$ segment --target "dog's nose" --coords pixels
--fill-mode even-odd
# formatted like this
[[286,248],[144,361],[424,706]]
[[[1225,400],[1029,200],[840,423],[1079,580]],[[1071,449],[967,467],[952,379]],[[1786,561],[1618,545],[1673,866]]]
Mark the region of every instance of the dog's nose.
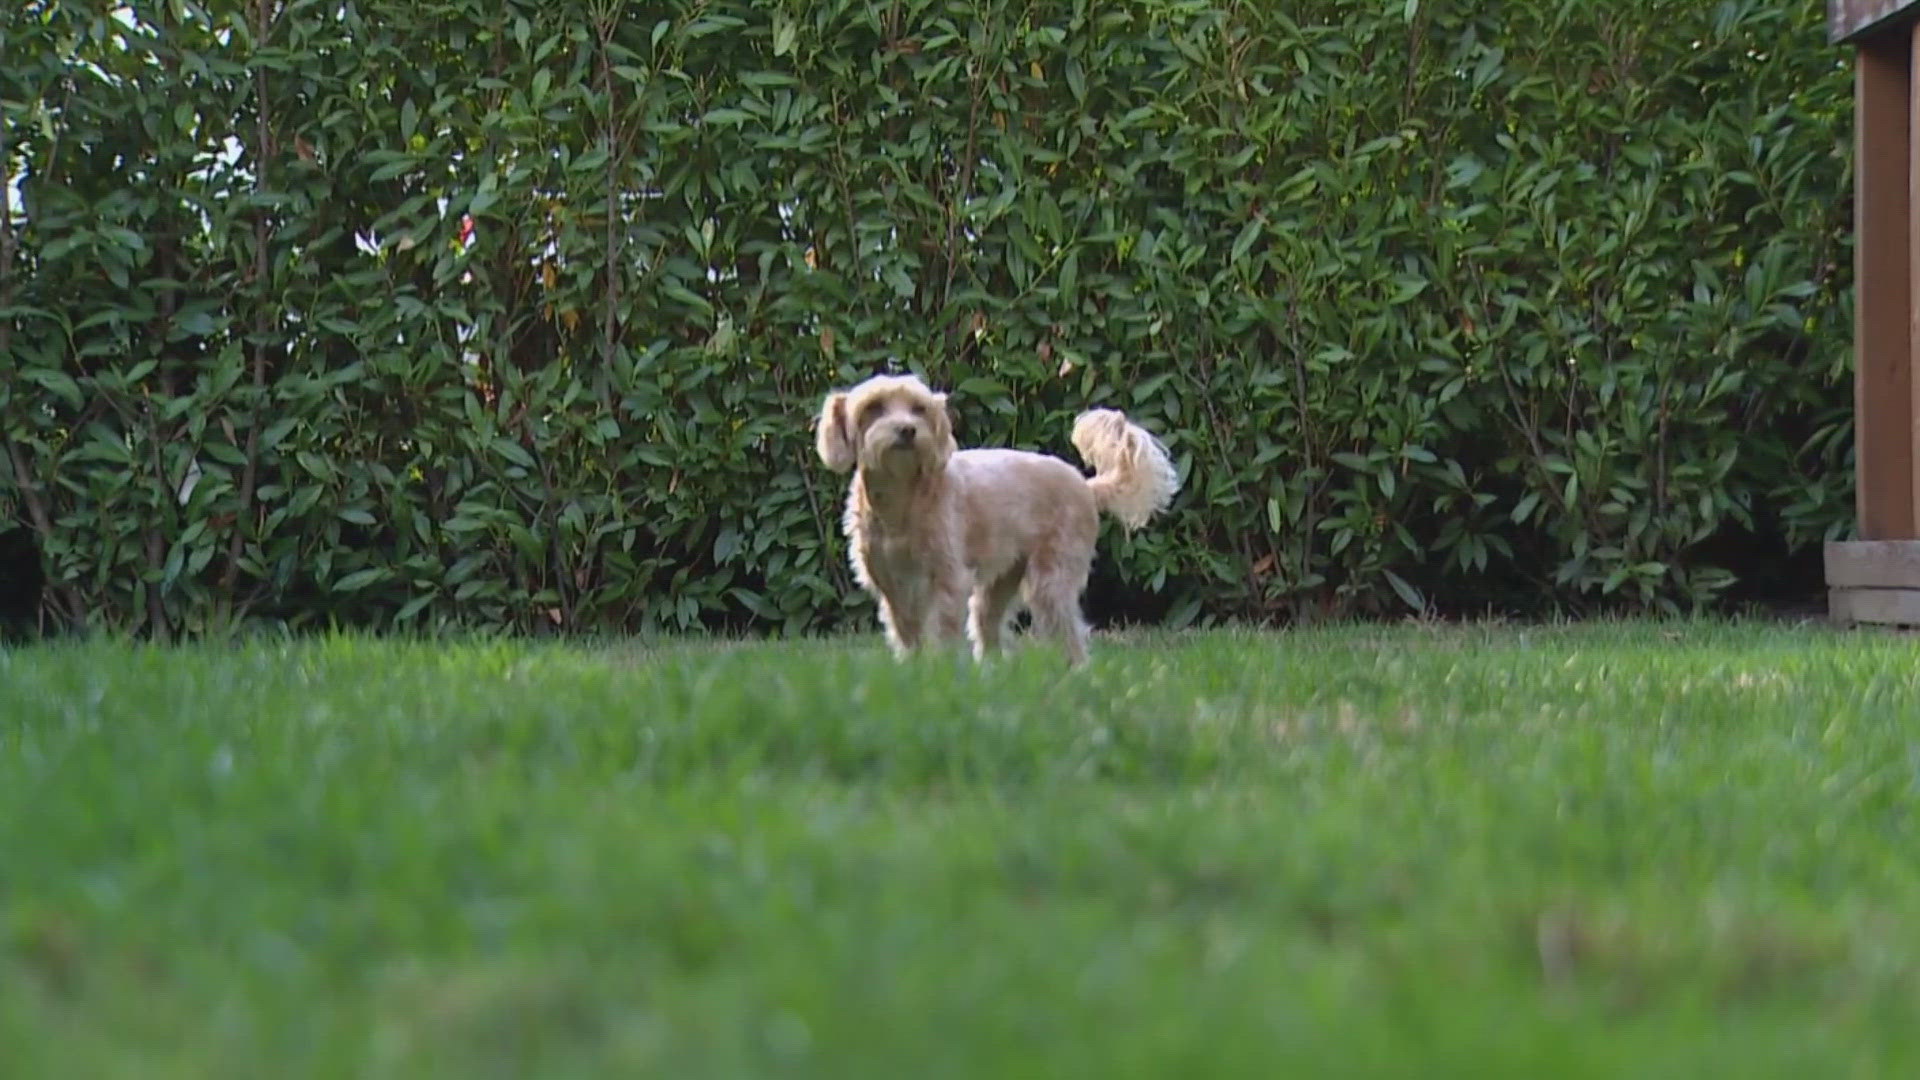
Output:
[[912,427],[903,427],[897,430],[896,441],[904,445],[911,444],[915,441],[916,435],[916,430]]

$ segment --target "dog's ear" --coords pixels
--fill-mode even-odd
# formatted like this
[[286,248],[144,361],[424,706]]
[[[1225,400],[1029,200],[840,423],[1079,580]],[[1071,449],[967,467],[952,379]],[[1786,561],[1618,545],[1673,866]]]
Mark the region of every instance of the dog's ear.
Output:
[[856,451],[846,411],[849,395],[844,392],[833,392],[826,398],[816,425],[816,445],[819,456],[830,471],[845,472],[852,468],[856,460]]
[[958,451],[954,430],[952,411],[948,403],[948,394],[941,392],[933,395],[934,408],[932,414],[935,427],[934,433],[936,446],[940,447],[940,459],[943,466],[946,460]]

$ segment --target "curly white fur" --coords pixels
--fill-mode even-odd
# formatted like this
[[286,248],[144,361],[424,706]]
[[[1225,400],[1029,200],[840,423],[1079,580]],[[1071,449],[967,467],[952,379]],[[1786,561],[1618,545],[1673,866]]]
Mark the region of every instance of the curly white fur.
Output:
[[856,580],[876,598],[889,643],[902,656],[926,643],[967,634],[977,659],[999,650],[1006,625],[1021,604],[1031,611],[1036,630],[1057,637],[1075,666],[1086,661],[1088,631],[1079,606],[1097,541],[1099,511],[1109,512],[1132,531],[1168,507],[1180,481],[1161,441],[1113,409],[1084,412],[1074,423],[1071,442],[1095,472],[1091,479],[1058,457],[1006,449],[957,449],[945,398],[914,376],[876,376],[853,388],[828,395],[816,424],[816,445],[823,462],[835,472],[855,471],[843,519]]

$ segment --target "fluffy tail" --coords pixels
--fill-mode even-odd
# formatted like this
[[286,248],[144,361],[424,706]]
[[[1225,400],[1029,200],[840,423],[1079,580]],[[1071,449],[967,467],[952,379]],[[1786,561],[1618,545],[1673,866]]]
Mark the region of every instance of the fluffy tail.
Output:
[[1153,515],[1165,509],[1178,489],[1179,478],[1164,445],[1151,433],[1130,421],[1119,411],[1096,408],[1078,416],[1070,438],[1081,457],[1096,473],[1088,482],[1099,508],[1117,517],[1129,531],[1143,526]]

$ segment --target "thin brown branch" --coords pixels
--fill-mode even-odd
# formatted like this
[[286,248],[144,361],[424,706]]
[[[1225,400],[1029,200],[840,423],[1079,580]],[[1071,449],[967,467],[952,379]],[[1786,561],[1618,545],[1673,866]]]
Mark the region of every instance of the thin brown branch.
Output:
[[603,370],[611,370],[617,346],[623,231],[619,226],[619,170],[626,140],[618,120],[611,56],[612,41],[618,22],[618,6],[611,5],[595,14],[598,21],[601,86],[607,113],[603,135],[607,151],[606,180],[606,287],[603,312],[601,345]]
[[[17,247],[12,201],[13,149],[9,130],[4,122],[0,122],[0,308],[11,308],[14,302],[18,280],[15,274]],[[23,448],[14,437],[12,423],[0,423],[0,433],[4,433],[8,460],[16,489],[37,537],[39,549],[44,551],[53,534],[52,515]],[[84,609],[76,593],[66,585],[50,582],[43,595],[60,600],[68,618],[77,621]],[[13,320],[9,317],[0,318],[0,358],[12,358]]]
[[[230,596],[237,582],[244,541],[252,517],[259,476],[259,438],[262,407],[266,394],[267,358],[266,334],[270,329],[268,301],[268,250],[270,227],[265,209],[256,200],[254,231],[255,340],[252,350],[252,397],[239,496],[240,504],[229,540],[227,562],[222,579],[222,590]],[[254,73],[254,94],[256,102],[256,153],[254,187],[256,197],[266,191],[267,169],[272,154],[271,115],[265,68],[257,66]],[[268,0],[255,0],[255,47],[264,45],[273,23]]]
[[955,275],[960,261],[958,239],[961,213],[971,192],[978,155],[977,146],[980,116],[985,87],[982,72],[985,66],[983,61],[970,70],[971,99],[965,155],[961,162],[956,188],[948,202],[947,264],[945,281],[940,301],[940,311],[945,312],[950,302]]

